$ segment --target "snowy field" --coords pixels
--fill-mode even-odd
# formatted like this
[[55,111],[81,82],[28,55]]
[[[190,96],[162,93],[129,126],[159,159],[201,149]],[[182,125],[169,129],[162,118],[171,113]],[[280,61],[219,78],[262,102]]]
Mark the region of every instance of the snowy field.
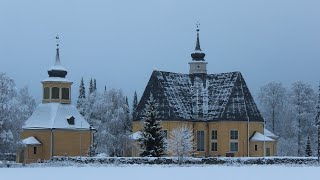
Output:
[[157,165],[153,166],[133,165],[125,165],[127,166],[87,167],[52,167],[30,168],[0,168],[0,174],[1,180],[21,179],[26,180],[35,180],[39,179],[50,180],[62,180],[67,179],[86,180],[90,179],[123,180],[133,179],[144,180],[172,180],[170,179],[193,180],[203,178],[231,180],[237,179],[240,180],[244,179],[246,180],[257,179],[261,180],[280,179],[301,180],[302,178],[306,180],[311,179],[316,179],[319,177],[320,167],[304,166],[286,166],[266,165],[238,166],[240,167],[232,166],[220,166],[216,165],[208,166],[185,167],[171,166],[165,166]]

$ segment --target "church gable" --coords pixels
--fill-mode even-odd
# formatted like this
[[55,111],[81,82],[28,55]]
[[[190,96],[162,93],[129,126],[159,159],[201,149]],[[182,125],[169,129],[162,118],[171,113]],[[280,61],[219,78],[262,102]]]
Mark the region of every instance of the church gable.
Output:
[[250,122],[251,121],[263,121],[263,119],[259,111],[249,90],[241,74],[239,72],[239,76],[238,76],[231,93],[228,103],[222,116],[221,119],[232,120],[247,121],[249,117]]

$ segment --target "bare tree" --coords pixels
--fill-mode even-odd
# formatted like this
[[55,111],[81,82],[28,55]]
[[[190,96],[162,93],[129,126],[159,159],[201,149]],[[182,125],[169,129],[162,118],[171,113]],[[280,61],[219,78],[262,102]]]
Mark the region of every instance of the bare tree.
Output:
[[286,99],[287,90],[286,89],[281,83],[274,82],[270,82],[260,88],[259,96],[258,96],[261,106],[263,106],[264,113],[264,117],[266,117],[267,123],[270,127],[270,123],[271,125],[272,132],[276,133],[276,134],[280,133],[276,130],[280,129],[277,126],[279,121],[279,117],[284,106]]

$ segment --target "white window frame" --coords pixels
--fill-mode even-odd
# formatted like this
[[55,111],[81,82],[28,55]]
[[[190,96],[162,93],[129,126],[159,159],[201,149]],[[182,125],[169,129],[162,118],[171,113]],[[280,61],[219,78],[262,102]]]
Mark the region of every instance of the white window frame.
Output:
[[[230,129],[229,134],[229,152],[239,152],[239,130],[237,129]],[[237,131],[237,139],[231,139],[231,132],[233,131]],[[232,151],[231,148],[231,143],[237,143],[237,151]]]
[[[216,129],[212,129],[211,131],[211,151],[213,152],[217,152],[218,151],[218,130]],[[216,131],[217,132],[217,136],[216,139],[212,139],[213,130],[214,131]],[[215,143],[217,144],[217,150],[215,151],[212,150],[213,149],[212,144]]]

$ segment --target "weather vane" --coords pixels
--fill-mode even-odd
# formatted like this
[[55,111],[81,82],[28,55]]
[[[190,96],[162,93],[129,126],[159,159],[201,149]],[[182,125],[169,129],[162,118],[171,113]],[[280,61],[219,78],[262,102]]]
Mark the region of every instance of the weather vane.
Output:
[[196,26],[197,27],[197,31],[199,31],[200,25],[199,21],[197,21]]
[[59,39],[59,35],[57,35],[56,38],[56,44],[58,48],[59,46],[60,40]]

